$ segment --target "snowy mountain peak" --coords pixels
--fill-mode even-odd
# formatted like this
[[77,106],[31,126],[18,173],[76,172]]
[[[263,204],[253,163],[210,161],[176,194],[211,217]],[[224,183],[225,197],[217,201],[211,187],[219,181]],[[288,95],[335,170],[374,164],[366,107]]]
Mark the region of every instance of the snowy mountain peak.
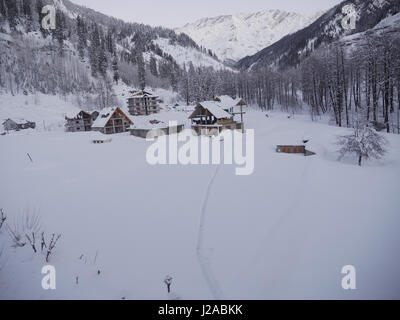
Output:
[[[271,67],[283,69],[297,65],[313,51],[324,44],[328,44],[341,39],[343,37],[365,32],[375,27],[379,22],[388,17],[396,14],[400,12],[400,4],[399,0],[346,0],[337,5],[329,10],[324,14],[315,22],[293,34],[288,35],[252,56],[246,57],[239,61],[235,66],[241,69],[256,69],[260,67]],[[343,11],[343,7],[351,3],[355,8],[357,19],[355,29],[346,29],[342,27],[342,23],[344,16]]]
[[242,13],[231,15],[225,15],[200,19],[193,23],[189,23],[182,27],[176,29],[176,31],[186,33],[200,45],[212,50],[221,60],[230,60],[237,61],[246,56],[251,55],[279,40],[286,35],[302,29],[313,22],[323,14],[323,12],[318,12],[311,15],[304,15],[297,13],[278,10],[264,10],[253,13]]

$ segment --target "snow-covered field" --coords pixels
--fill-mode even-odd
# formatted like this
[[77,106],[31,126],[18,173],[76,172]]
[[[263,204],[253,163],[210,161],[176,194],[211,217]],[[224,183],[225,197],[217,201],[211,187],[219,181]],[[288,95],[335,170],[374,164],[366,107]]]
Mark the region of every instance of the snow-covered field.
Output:
[[[91,133],[66,133],[56,126],[53,131],[35,130],[14,133],[0,137],[0,207],[6,211],[8,224],[28,213],[39,213],[45,234],[56,232],[62,234],[50,262],[56,269],[57,290],[44,291],[41,286],[44,255],[33,253],[29,245],[15,249],[10,246],[9,236],[3,228],[0,232],[0,299],[168,299],[163,281],[167,274],[173,277],[171,298],[192,299],[260,299],[291,298],[312,299],[400,298],[400,196],[400,136],[388,135],[390,150],[385,159],[358,167],[355,159],[337,160],[335,137],[348,130],[312,122],[305,116],[296,116],[293,120],[280,113],[271,113],[269,119],[261,112],[251,111],[245,116],[246,127],[255,130],[255,172],[249,176],[236,176],[233,165],[210,166],[150,166],[146,161],[146,151],[151,142],[125,134],[113,135],[111,144],[95,145],[90,142]],[[274,146],[283,143],[299,144],[304,135],[311,138],[308,148],[318,154],[312,157],[277,154]],[[343,291],[341,268],[346,265],[355,265],[357,272],[357,290]],[[197,250],[201,224],[200,255]],[[175,116],[181,120],[183,113],[178,111]],[[168,118],[174,117],[174,111],[169,111]]]

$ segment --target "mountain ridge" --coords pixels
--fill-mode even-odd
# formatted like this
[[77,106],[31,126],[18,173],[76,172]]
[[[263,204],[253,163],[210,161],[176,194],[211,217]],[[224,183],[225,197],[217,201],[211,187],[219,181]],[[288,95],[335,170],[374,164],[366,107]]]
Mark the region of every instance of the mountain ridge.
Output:
[[299,13],[280,10],[265,9],[261,11],[250,13],[241,13],[202,18],[178,28],[173,29],[177,32],[185,33],[197,43],[212,50],[221,60],[230,61],[237,61],[248,55],[254,54],[260,50],[277,41],[286,35],[294,32],[308,25],[314,21],[325,12],[319,11],[313,14],[305,15]]
[[[347,0],[335,6],[310,25],[305,28],[284,37],[280,40],[258,52],[254,55],[243,58],[236,65],[237,68],[244,70],[261,67],[269,67],[284,68],[297,66],[300,62],[312,52],[323,44],[328,44],[340,39],[341,37],[362,32],[374,27],[381,21],[387,17],[400,12],[400,2],[397,0]],[[357,15],[356,29],[352,30],[342,30],[341,22],[345,16],[341,9],[346,5],[354,5]]]

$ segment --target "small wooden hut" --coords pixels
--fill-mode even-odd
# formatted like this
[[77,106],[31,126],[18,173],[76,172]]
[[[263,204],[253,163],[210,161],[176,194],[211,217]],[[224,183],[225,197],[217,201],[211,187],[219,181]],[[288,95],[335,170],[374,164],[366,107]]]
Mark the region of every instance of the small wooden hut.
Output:
[[306,152],[306,147],[303,145],[296,145],[298,146],[292,145],[278,145],[276,149],[277,152],[280,153],[299,154],[305,154]]

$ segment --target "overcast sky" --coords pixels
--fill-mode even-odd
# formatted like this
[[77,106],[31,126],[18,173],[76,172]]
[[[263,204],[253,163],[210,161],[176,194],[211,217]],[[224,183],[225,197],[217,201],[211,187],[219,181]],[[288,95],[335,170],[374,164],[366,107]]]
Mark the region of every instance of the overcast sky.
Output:
[[237,0],[70,0],[73,2],[128,22],[135,22],[149,24],[154,26],[179,27],[189,22],[193,22],[199,18],[238,13],[250,13],[262,10],[271,9],[277,9],[305,13],[312,13],[319,10],[328,9],[341,2],[343,0]]

